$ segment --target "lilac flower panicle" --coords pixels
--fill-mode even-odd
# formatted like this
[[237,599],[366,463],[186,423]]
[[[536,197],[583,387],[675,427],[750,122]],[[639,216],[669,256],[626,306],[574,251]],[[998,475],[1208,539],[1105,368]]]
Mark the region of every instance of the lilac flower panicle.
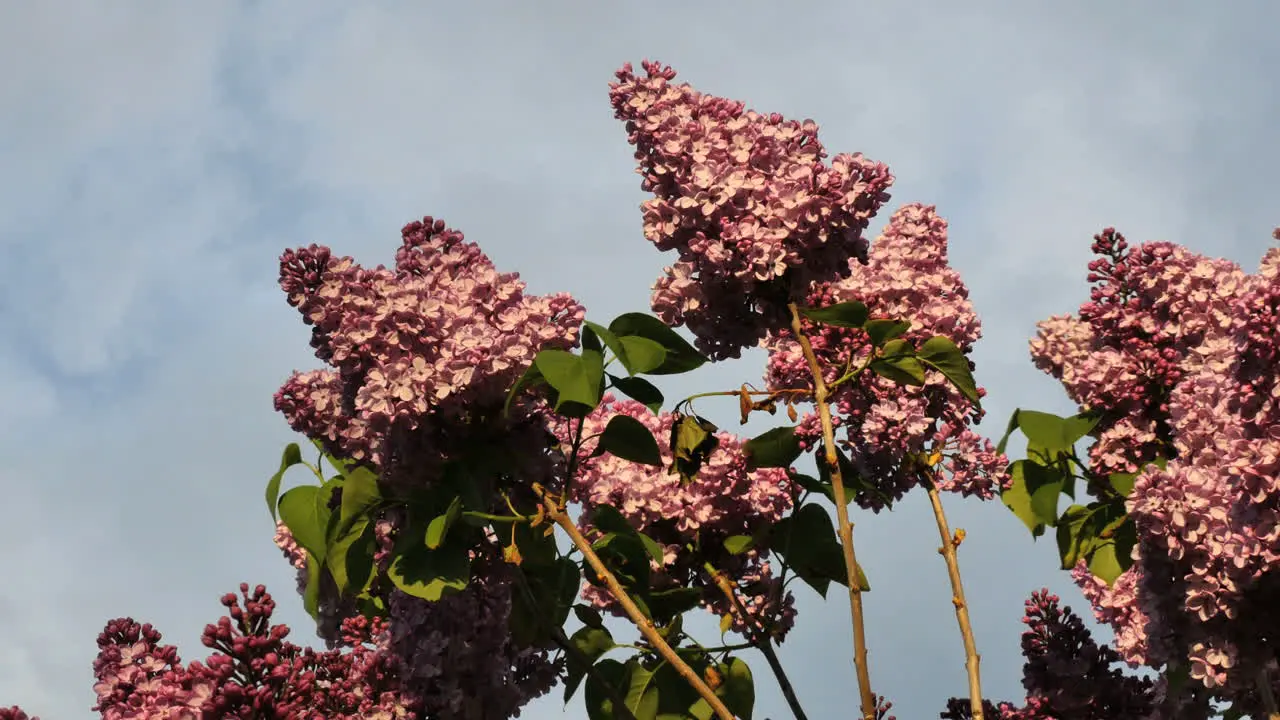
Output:
[[811,282],[846,276],[849,258],[866,259],[865,227],[886,200],[893,178],[886,166],[859,155],[839,154],[827,164],[814,121],[787,121],[776,113],[767,115],[748,110],[742,103],[698,92],[686,84],[674,85],[675,71],[656,62],[643,62],[644,78],[633,74],[631,64],[623,65],[609,89],[615,116],[626,123],[629,141],[634,147],[643,189],[654,196],[642,204],[645,236],[660,250],[677,250],[678,259],[655,284],[651,307],[669,326],[687,325],[697,339],[698,347],[714,359],[734,357],[763,338],[768,330],[787,324],[787,303],[804,297]]
[[[1248,275],[1232,262],[1204,257],[1169,243],[1146,243],[1132,249],[1122,235],[1109,228],[1094,238],[1095,261],[1090,264],[1091,299],[1080,307],[1078,317],[1059,316],[1042,323],[1030,350],[1037,366],[1061,380],[1071,399],[1102,414],[1090,456],[1092,469],[1100,479],[1112,472],[1139,472],[1126,503],[1137,532],[1133,566],[1108,587],[1082,566],[1072,573],[1094,606],[1096,618],[1114,627],[1117,651],[1129,664],[1186,666],[1198,686],[1216,699],[1251,706],[1259,668],[1274,683],[1280,680],[1273,650],[1280,638],[1280,617],[1272,610],[1280,600],[1280,577],[1272,570],[1280,559],[1280,421],[1280,332],[1276,320],[1280,302],[1280,249],[1269,250],[1256,274]],[[1149,463],[1158,457],[1169,459],[1164,469]]]
[[[878,511],[919,482],[919,474],[908,458],[931,448],[943,451],[942,475],[935,473],[938,488],[987,499],[1008,481],[1005,456],[996,453],[993,444],[970,429],[983,415],[944,375],[930,370],[922,387],[904,386],[866,370],[854,381],[837,386],[831,395],[843,445],[863,477],[875,484],[878,493],[861,492],[854,500],[862,507]],[[929,206],[910,204],[896,210],[881,236],[872,245],[866,265],[851,261],[846,279],[814,286],[806,302],[813,308],[857,300],[867,306],[872,317],[906,321],[911,325],[902,337],[918,345],[936,334],[948,338],[967,354],[981,334],[981,326],[958,272],[948,265],[946,222]],[[859,367],[873,347],[866,331],[817,324],[806,319],[801,324],[824,371],[824,382],[832,385],[850,368]],[[764,344],[769,351],[765,382],[770,391],[802,389],[812,398],[813,382],[810,368],[792,332],[787,328],[770,335]],[[796,432],[806,448],[820,443],[818,416],[811,412],[802,419]]]

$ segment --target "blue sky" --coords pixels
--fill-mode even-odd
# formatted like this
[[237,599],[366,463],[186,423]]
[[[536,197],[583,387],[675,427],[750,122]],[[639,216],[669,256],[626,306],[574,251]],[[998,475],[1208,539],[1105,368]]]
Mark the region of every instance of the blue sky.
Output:
[[[198,633],[221,611],[216,598],[244,580],[275,590],[298,639],[312,637],[288,567],[273,547],[260,489],[292,434],[272,408],[271,394],[294,368],[314,368],[305,327],[274,284],[283,248],[317,241],[368,264],[391,261],[401,225],[428,213],[443,218],[485,248],[502,270],[520,270],[534,292],[571,291],[597,320],[647,306],[648,288],[666,262],[640,235],[640,192],[624,130],[610,115],[606,84],[621,62],[660,58],[701,90],[744,100],[753,108],[817,120],[831,152],[861,152],[890,164],[897,176],[893,202],[932,202],[951,223],[951,250],[986,327],[976,353],[979,381],[989,388],[987,433],[996,435],[1015,406],[1069,411],[1060,389],[1030,366],[1025,344],[1037,319],[1074,309],[1084,297],[1090,235],[1113,224],[1134,240],[1169,239],[1255,268],[1276,223],[1274,174],[1278,8],[1266,2],[993,3],[649,3],[627,6],[578,3],[163,3],[50,0],[0,8],[0,245],[0,481],[5,511],[0,533],[0,706],[18,703],[50,720],[90,717],[94,639],[106,619],[127,614],[153,623],[192,660],[203,655]],[[926,500],[912,495],[893,514],[855,516],[859,555],[875,588],[867,597],[873,681],[905,718],[929,718],[965,686],[961,649]],[[1000,505],[950,502],[953,524],[969,532],[961,555],[989,697],[1021,699],[1018,649],[1022,601],[1046,584],[1084,610],[1049,541],[1033,544],[1022,525]],[[856,704],[844,599],[835,592],[828,604],[801,588],[799,624],[780,651],[811,717],[847,715]],[[758,353],[666,385],[668,396],[759,379],[763,360]],[[755,656],[759,718],[787,716],[762,659]],[[527,718],[584,717],[579,700],[562,712],[558,691],[527,709]],[[731,427],[735,410],[727,406],[715,417]]]

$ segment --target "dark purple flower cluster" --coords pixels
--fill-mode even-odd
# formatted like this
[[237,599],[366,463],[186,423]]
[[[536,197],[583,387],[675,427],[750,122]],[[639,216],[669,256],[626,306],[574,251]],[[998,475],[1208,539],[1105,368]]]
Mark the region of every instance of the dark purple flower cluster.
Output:
[[318,652],[285,641],[290,629],[270,622],[276,604],[261,584],[252,590],[242,583],[239,596],[229,593],[220,600],[229,613],[204,629],[202,644],[215,651],[206,660],[183,665],[174,646],[161,644],[161,634],[151,626],[126,618],[110,621],[98,639],[99,653],[94,665],[98,700],[94,708],[106,720],[200,720],[206,718],[230,718],[283,720],[335,718],[344,719],[411,720],[422,716],[418,703],[400,692],[399,665],[384,649],[388,637],[385,623],[355,617],[343,625],[347,648]]

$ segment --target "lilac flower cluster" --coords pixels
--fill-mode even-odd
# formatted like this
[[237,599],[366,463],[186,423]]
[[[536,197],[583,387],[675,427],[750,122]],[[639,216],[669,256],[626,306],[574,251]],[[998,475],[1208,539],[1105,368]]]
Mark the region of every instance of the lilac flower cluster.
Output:
[[[599,408],[586,418],[583,433],[586,438],[601,433],[615,414],[633,417],[651,431],[658,443],[664,467],[642,465],[607,453],[593,458],[596,440],[587,441],[581,451],[579,469],[571,485],[571,499],[582,504],[584,511],[581,525],[585,533],[595,532],[589,523],[590,513],[598,506],[613,506],[638,530],[650,536],[664,548],[664,564],[652,563],[654,590],[676,587],[700,587],[704,590],[703,606],[721,616],[732,613],[732,607],[702,565],[708,562],[734,579],[742,592],[741,601],[752,616],[772,627],[780,639],[791,626],[795,612],[791,593],[784,596],[780,581],[772,575],[764,543],[735,556],[724,550],[724,539],[737,535],[753,535],[782,518],[792,508],[794,488],[784,468],[747,469],[742,440],[726,432],[715,433],[719,443],[691,482],[685,483],[679,474],[667,470],[673,458],[669,437],[676,415],[651,413],[644,405],[632,400],[619,401],[607,394]],[[588,585],[583,596],[600,606],[620,614],[620,608],[607,590]],[[746,632],[739,618],[735,615],[735,630]],[[686,549],[693,544],[698,552]]]
[[524,435],[521,442],[536,444],[545,440],[543,428],[518,411],[507,425],[498,420],[506,392],[542,348],[573,348],[585,310],[568,295],[530,296],[515,273],[499,273],[481,249],[438,220],[428,217],[405,226],[395,268],[362,268],[349,257],[334,257],[328,248],[313,246],[285,252],[281,259],[281,286],[310,326],[316,355],[335,369],[295,373],[276,395],[275,404],[296,431],[323,441],[335,455],[373,464],[387,483],[430,481],[449,448]]
[[[928,371],[923,387],[907,387],[868,371],[832,390],[836,421],[844,433],[844,444],[863,478],[875,484],[878,493],[861,492],[856,499],[860,506],[879,511],[887,500],[897,500],[920,480],[907,457],[929,449],[943,452],[945,474],[936,478],[938,488],[990,499],[996,487],[1006,482],[1005,460],[988,441],[969,429],[984,413],[967,400],[940,372]],[[815,308],[854,300],[867,305],[872,315],[911,323],[903,338],[918,344],[934,335],[946,336],[967,354],[981,334],[981,326],[958,272],[947,264],[947,224],[930,205],[908,204],[894,213],[882,235],[873,243],[865,266],[851,261],[847,279],[815,286],[805,302]],[[804,319],[802,326],[824,371],[824,380],[829,386],[864,361],[873,347],[866,331],[822,325]],[[793,332],[783,329],[771,335],[763,345],[770,351],[765,380],[769,390],[805,389],[811,394],[814,380]],[[796,431],[808,446],[819,442],[818,415],[809,413]]]
[[[126,618],[110,621],[98,639],[99,654],[94,664],[96,704],[93,708],[105,720],[197,720],[201,718],[342,719],[412,720],[423,716],[417,703],[399,693],[398,666],[380,647],[388,638],[385,624],[356,617],[343,625],[348,649],[317,652],[287,643],[288,627],[270,623],[275,603],[264,587],[241,584],[239,597],[229,593],[221,599],[229,614],[205,628],[201,642],[215,652],[205,660],[183,665],[175,647],[161,644],[161,634],[151,626]],[[27,716],[16,708],[0,713],[5,720],[25,720]]]
[[643,189],[655,196],[643,203],[645,237],[661,250],[678,250],[679,259],[655,285],[651,304],[655,313],[671,326],[687,325],[697,339],[698,347],[714,359],[739,356],[741,349],[755,345],[770,329],[787,325],[786,303],[804,297],[811,282],[846,276],[849,258],[865,258],[864,228],[886,200],[893,178],[886,166],[859,155],[838,154],[827,165],[814,121],[798,122],[746,110],[743,103],[700,93],[686,84],[674,85],[675,71],[657,62],[643,62],[645,78],[634,75],[630,64],[622,66],[609,90],[616,118],[625,121],[629,141],[635,148]]
[[1166,467],[1145,466],[1126,501],[1138,535],[1133,567],[1109,588],[1080,567],[1075,574],[1100,619],[1116,628],[1118,652],[1130,663],[1184,668],[1218,699],[1248,703],[1260,676],[1277,682],[1275,662],[1280,623],[1273,609],[1280,600],[1280,578],[1272,570],[1280,559],[1280,424],[1277,308],[1280,304],[1280,248],[1268,252],[1257,275],[1247,275],[1231,262],[1205,258],[1168,243],[1148,243],[1130,252],[1122,236],[1108,230],[1095,238],[1094,250],[1103,257],[1089,266],[1097,286],[1077,318],[1057,317],[1043,323],[1031,351],[1038,365],[1062,380],[1073,400],[1104,413],[1091,458],[1094,472],[1133,471],[1158,455],[1170,459]]
[[[1098,645],[1079,617],[1059,604],[1059,598],[1044,589],[1033,594],[1025,604],[1026,614],[1022,620],[1028,627],[1021,638],[1024,658],[1023,685],[1027,692],[1025,705],[1019,708],[1008,702],[996,704],[984,700],[984,716],[996,720],[1113,720],[1147,718],[1151,720],[1157,699],[1155,688],[1151,680],[1123,675],[1120,668],[1121,658],[1112,648]],[[940,717],[944,720],[968,720],[971,716],[969,699],[952,698]]]
[[[276,405],[294,429],[322,442],[332,454],[368,464],[378,472],[380,487],[394,495],[421,490],[440,480],[445,462],[470,459],[467,448],[504,447],[518,467],[505,469],[493,479],[525,488],[536,481],[555,487],[563,476],[564,458],[553,452],[552,419],[540,399],[522,397],[507,415],[502,412],[507,392],[542,348],[574,348],[584,311],[569,295],[527,296],[517,274],[500,274],[479,248],[429,216],[404,228],[395,268],[366,269],[317,245],[287,252],[281,258],[281,285],[312,330],[312,348],[334,369],[295,373],[276,395]],[[508,628],[512,588],[497,545],[482,542],[471,550],[472,577],[466,590],[432,604],[403,593],[385,578],[390,549],[405,518],[393,511],[375,519],[378,544],[373,592],[385,601],[390,617],[385,655],[398,661],[404,691],[429,716],[484,720],[514,716],[522,705],[548,690],[559,671],[544,649],[515,649]],[[356,612],[351,598],[341,598],[326,575],[320,587],[318,632],[332,645],[338,644],[341,625]],[[275,541],[298,571],[300,591],[307,583],[305,555],[284,526],[278,526]],[[480,490],[498,509],[500,487],[490,484]]]
[[486,558],[488,567],[477,573],[466,589],[432,603],[397,591],[389,594],[390,631],[389,652],[401,662],[404,693],[421,704],[427,717],[454,718],[465,720],[501,720],[519,716],[521,707],[550,690],[560,676],[562,664],[550,660],[545,649],[515,647],[508,630],[514,586],[509,569],[498,556]]

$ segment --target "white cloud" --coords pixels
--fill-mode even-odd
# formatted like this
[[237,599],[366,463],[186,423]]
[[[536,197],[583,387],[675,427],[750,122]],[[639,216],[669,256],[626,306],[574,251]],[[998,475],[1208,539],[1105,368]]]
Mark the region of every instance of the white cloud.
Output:
[[[242,580],[268,582],[286,601],[285,617],[298,624],[289,572],[272,550],[258,490],[288,435],[269,395],[292,367],[310,367],[304,328],[272,285],[282,247],[321,241],[366,263],[390,262],[402,223],[427,213],[446,218],[541,292],[571,289],[598,318],[645,306],[649,284],[665,262],[639,236],[638,185],[622,127],[610,116],[605,85],[618,65],[650,56],[670,63],[701,90],[745,99],[754,107],[818,120],[832,152],[861,150],[892,165],[899,178],[895,200],[933,202],[952,223],[953,259],[964,273],[987,330],[977,358],[995,432],[1016,404],[1064,410],[1062,393],[1026,361],[1025,341],[1036,320],[1079,304],[1091,233],[1112,223],[1136,240],[1171,239],[1254,266],[1274,225],[1268,170],[1279,160],[1268,123],[1277,109],[1271,38],[1276,11],[1262,2],[1222,8],[1180,3],[1098,13],[1067,7],[929,3],[801,9],[776,3],[645,6],[626,13],[579,5],[496,3],[489,9],[363,4],[165,6],[53,2],[0,8],[0,62],[15,69],[0,78],[0,448],[7,521],[0,525],[0,638],[0,703],[19,702],[48,718],[86,716],[94,638],[104,619],[125,613],[154,622],[194,658],[200,628],[219,611],[215,598]],[[911,498],[893,515],[858,518],[858,548],[876,589],[868,596],[874,680],[904,717],[927,717],[964,686],[960,646],[924,500]],[[1046,543],[1030,544],[1021,525],[999,506],[950,503],[954,524],[969,529],[963,561],[991,697],[1019,697],[1018,619],[1028,591],[1048,584],[1082,609]],[[804,596],[799,627],[781,651],[812,716],[829,716],[851,705],[844,599],[834,592],[825,607]],[[698,382],[734,386],[759,375],[757,359],[699,374]],[[762,716],[786,714],[761,663],[756,663]],[[556,694],[531,715],[561,717]]]

